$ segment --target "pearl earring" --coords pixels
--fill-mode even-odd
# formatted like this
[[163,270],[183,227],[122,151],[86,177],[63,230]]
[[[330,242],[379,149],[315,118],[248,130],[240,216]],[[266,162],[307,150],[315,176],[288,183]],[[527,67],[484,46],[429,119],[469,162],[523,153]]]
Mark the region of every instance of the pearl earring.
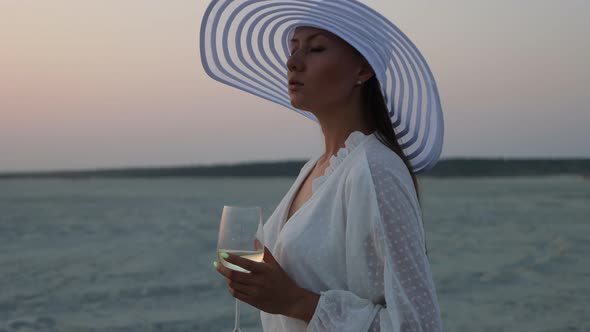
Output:
[[364,82],[362,80],[358,80],[356,83],[358,85],[360,85]]

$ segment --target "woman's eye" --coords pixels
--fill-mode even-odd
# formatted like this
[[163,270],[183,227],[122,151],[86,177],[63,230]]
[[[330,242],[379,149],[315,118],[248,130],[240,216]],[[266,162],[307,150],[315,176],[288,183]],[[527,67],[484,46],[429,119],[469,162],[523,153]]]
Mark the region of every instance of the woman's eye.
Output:
[[[310,52],[320,52],[324,50],[323,48],[312,48],[311,47]],[[291,51],[289,55],[289,56],[293,56],[295,52],[296,51]]]

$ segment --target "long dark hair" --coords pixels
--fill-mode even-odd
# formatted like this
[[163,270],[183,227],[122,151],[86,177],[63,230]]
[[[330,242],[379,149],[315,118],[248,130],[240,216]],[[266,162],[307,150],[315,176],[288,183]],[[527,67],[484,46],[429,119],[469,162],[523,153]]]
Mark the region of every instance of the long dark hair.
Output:
[[[402,159],[408,170],[412,178],[418,200],[420,204],[419,186],[417,177],[407,157],[401,148],[396,136],[386,104],[382,95],[379,82],[375,75],[363,84],[362,97],[364,105],[364,113],[366,121],[370,128],[376,130],[378,139],[393,151]],[[425,250],[427,256],[428,252],[425,239]]]
[[377,131],[377,136],[381,142],[392,150],[402,159],[408,170],[412,178],[415,189],[418,199],[420,198],[418,181],[415,173],[407,157],[401,148],[396,136],[391,120],[387,106],[381,93],[379,82],[375,75],[365,83],[362,91],[362,96],[364,104],[364,112],[365,118],[369,126]]

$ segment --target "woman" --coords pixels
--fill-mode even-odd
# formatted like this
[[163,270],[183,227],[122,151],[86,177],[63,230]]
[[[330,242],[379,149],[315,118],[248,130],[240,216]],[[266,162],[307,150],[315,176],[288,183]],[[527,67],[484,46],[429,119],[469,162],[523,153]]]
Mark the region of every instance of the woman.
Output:
[[[372,9],[356,1],[315,1],[214,1],[207,10],[201,32],[201,52],[206,70],[215,79],[281,104],[280,87],[273,85],[275,73],[261,74],[263,66],[254,57],[258,56],[272,66],[272,60],[258,52],[249,52],[250,61],[240,51],[242,31],[256,31],[245,24],[259,13],[260,22],[268,22],[272,12],[294,20],[279,39],[288,50],[286,62],[289,107],[317,121],[324,135],[325,151],[305,164],[293,185],[264,226],[265,240],[264,260],[260,264],[231,254],[225,259],[252,272],[246,273],[233,271],[214,263],[218,272],[227,279],[229,292],[238,299],[260,309],[263,329],[267,331],[442,331],[442,325],[436,292],[428,260],[420,210],[415,172],[432,167],[438,159],[442,142],[442,120],[436,87],[421,57],[402,61],[390,55],[403,53],[386,47],[404,40],[408,49],[420,54],[400,31],[396,38],[388,34],[395,27]],[[397,70],[400,77],[404,66],[422,67],[427,83],[425,98],[419,88],[406,96],[401,83],[391,83],[391,77]],[[221,43],[237,41],[237,54],[229,52],[215,53]],[[232,23],[239,15],[244,25]],[[228,39],[228,31],[233,29],[236,35]],[[244,61],[244,68],[235,65],[237,60]],[[429,125],[419,129],[421,120]],[[415,106],[422,104],[426,113]],[[228,20],[220,25],[221,18]]]

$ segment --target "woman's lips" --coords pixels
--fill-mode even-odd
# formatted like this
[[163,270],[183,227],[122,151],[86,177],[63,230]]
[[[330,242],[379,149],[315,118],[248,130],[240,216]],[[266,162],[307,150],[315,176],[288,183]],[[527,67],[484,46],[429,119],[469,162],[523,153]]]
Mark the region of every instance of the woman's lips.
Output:
[[289,89],[290,90],[294,90],[298,89],[304,85],[300,83],[292,83],[288,85]]

